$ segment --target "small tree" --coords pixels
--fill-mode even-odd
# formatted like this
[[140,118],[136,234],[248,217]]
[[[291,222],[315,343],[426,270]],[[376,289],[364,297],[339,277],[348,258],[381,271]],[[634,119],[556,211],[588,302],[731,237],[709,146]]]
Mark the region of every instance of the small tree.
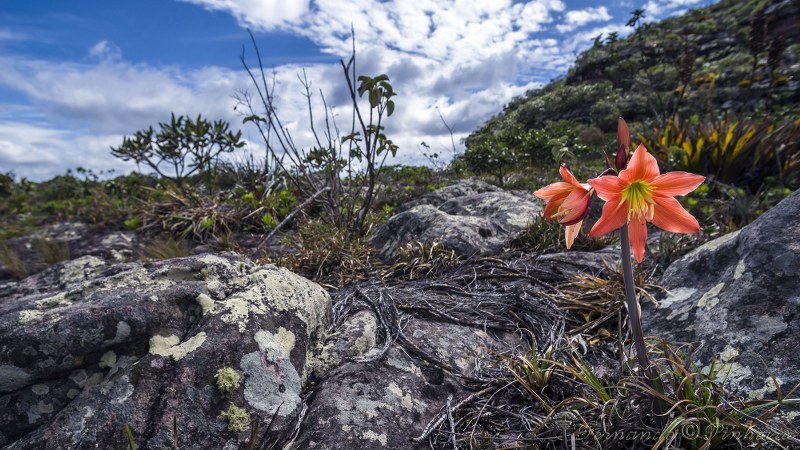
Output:
[[205,173],[208,186],[213,165],[221,153],[229,153],[245,145],[240,140],[242,132],[232,133],[227,122],[219,120],[212,123],[198,115],[196,120],[172,114],[170,123],[159,123],[160,130],[157,134],[152,127],[138,131],[131,137],[124,137],[122,145],[110,148],[113,155],[125,161],[133,160],[138,164],[144,164],[152,169],[163,178],[173,181],[182,191],[187,178],[195,174]]
[[520,162],[520,154],[523,154],[524,141],[527,134],[521,133],[520,127],[516,126],[509,129],[485,135],[467,141],[465,151],[459,157],[472,172],[478,174],[489,174],[494,176],[499,186],[503,186],[509,173],[515,169]]

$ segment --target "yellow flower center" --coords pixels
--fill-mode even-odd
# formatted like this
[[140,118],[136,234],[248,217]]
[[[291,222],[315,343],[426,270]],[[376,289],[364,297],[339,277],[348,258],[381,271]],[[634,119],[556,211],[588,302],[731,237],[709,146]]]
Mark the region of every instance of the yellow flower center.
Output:
[[654,213],[654,202],[652,198],[652,189],[648,183],[639,180],[631,182],[623,191],[622,195],[629,205],[628,218],[629,222],[633,218],[637,220],[646,220],[651,221]]

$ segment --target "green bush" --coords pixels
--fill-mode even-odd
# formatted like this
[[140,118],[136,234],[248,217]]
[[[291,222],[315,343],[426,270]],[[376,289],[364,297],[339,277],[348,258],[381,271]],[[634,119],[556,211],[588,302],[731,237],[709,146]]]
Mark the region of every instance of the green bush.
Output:
[[160,130],[157,134],[152,127],[138,131],[131,137],[124,137],[122,145],[111,149],[111,154],[125,161],[131,161],[148,166],[163,178],[174,182],[182,190],[187,179],[194,174],[203,174],[209,186],[213,167],[221,153],[229,153],[245,144],[241,139],[241,132],[232,133],[227,122],[221,120],[210,122],[198,115],[196,120],[172,114],[170,123],[159,123]]

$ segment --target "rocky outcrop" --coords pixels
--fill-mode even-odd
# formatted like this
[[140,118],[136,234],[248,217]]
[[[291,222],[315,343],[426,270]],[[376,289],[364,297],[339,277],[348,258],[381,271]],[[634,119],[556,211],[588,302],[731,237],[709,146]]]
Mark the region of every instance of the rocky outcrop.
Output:
[[541,212],[541,207],[532,197],[511,193],[476,180],[466,180],[441,189],[399,208],[402,212],[394,216],[374,233],[371,243],[378,251],[380,258],[386,262],[397,260],[399,249],[409,242],[416,241],[430,243],[437,242],[444,248],[454,250],[457,255],[466,257],[491,255],[501,250],[507,240],[523,229],[536,214]]
[[[331,307],[331,297],[319,286],[280,267],[257,265],[235,254],[203,255],[157,262],[110,264],[93,255],[63,262],[6,287],[0,306],[0,449],[61,449],[128,448],[124,427],[128,425],[139,448],[168,449],[244,448],[255,428],[259,443],[281,442],[288,448],[343,449],[428,448],[428,442],[413,443],[450,398],[455,402],[471,396],[467,386],[477,362],[491,357],[489,349],[506,349],[520,343],[511,326],[488,322],[472,307],[460,307],[473,317],[474,324],[430,316],[430,303],[417,314],[398,313],[401,304],[406,312],[416,300],[414,285],[387,289],[381,284],[369,284],[338,294],[336,308]],[[486,294],[500,299],[492,288]]]
[[[330,297],[322,288],[282,268],[255,265],[230,253],[218,256],[208,255],[158,262],[108,265],[97,257],[87,256],[57,265],[17,283],[0,303],[0,447],[11,449],[50,449],[127,448],[122,426],[129,424],[139,448],[172,449],[176,439],[180,449],[241,448],[250,432],[247,424],[266,423],[275,414],[273,429],[280,430],[303,410],[302,390],[315,368],[314,346],[323,339],[330,315]],[[227,367],[239,374],[242,382],[223,394],[216,382],[217,370]],[[241,408],[245,416],[231,414],[230,404]]]
[[661,284],[670,291],[657,308],[644,310],[645,332],[673,341],[703,343],[698,355],[701,365],[709,366],[713,357],[722,361],[721,376],[727,375],[727,386],[737,393],[751,399],[775,395],[775,386],[770,374],[776,375],[785,394],[800,383],[800,360],[796,357],[797,345],[800,340],[800,278],[798,274],[800,263],[800,191],[796,191],[745,228],[705,244],[672,264],[665,273]]
[[[5,244],[19,259],[24,265],[24,271],[30,274],[37,273],[53,264],[64,260],[73,259],[88,255],[97,257],[110,262],[125,262],[134,259],[141,240],[133,231],[115,231],[76,222],[64,222],[50,225],[38,230],[30,235],[7,240]],[[13,277],[11,271],[0,264],[0,279]]]

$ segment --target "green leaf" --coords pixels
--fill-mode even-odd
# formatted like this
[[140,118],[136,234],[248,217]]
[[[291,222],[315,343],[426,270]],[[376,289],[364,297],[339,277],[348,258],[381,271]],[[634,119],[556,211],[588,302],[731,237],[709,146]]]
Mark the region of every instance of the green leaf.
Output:
[[391,116],[393,114],[395,106],[394,102],[392,100],[388,100],[386,106],[387,116]]

